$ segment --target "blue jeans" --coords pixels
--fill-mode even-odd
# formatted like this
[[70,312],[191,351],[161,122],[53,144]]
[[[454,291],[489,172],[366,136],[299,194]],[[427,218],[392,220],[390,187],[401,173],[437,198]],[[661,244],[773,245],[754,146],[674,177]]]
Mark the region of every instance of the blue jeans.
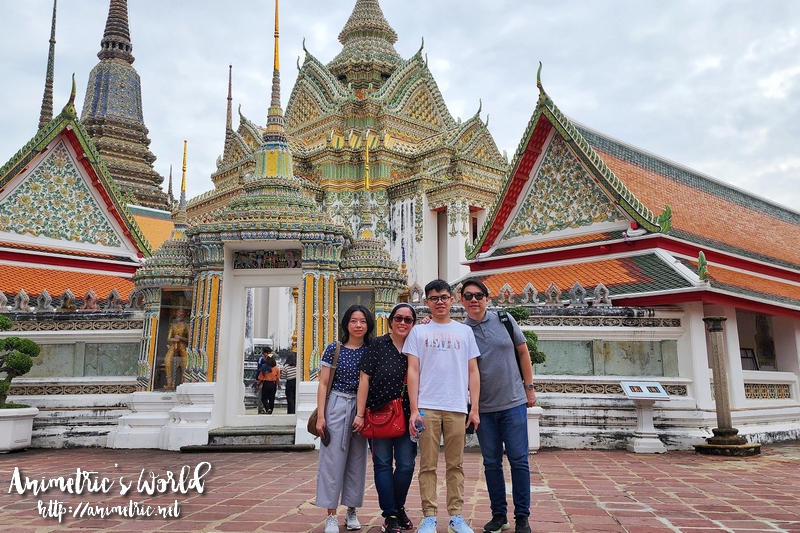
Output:
[[527,405],[523,404],[503,411],[488,413],[480,413],[480,425],[476,428],[483,460],[487,487],[490,499],[492,514],[507,514],[507,509],[505,481],[502,462],[504,447],[511,468],[512,490],[514,508],[514,516],[530,516],[530,471],[528,459],[529,451],[527,428]]
[[[372,452],[374,471],[374,479],[382,515],[386,517],[397,514],[400,508],[405,506],[406,499],[415,469],[415,460],[417,453],[417,444],[411,441],[408,432],[405,435],[391,439],[370,439],[369,441]],[[396,468],[391,468],[394,460]]]

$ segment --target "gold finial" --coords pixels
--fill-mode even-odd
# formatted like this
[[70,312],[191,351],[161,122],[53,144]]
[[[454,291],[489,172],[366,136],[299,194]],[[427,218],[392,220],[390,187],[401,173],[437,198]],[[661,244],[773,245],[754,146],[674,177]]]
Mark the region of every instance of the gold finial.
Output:
[[366,146],[365,167],[365,190],[370,190],[369,166],[369,130],[367,130],[366,135],[366,140],[365,142]]
[[185,193],[186,189],[186,173],[187,167],[186,163],[187,155],[187,141],[184,139],[183,161],[182,168],[182,173],[181,194]]
[[274,71],[280,71],[279,62],[279,0],[275,0],[275,26],[274,37],[275,41],[274,52]]

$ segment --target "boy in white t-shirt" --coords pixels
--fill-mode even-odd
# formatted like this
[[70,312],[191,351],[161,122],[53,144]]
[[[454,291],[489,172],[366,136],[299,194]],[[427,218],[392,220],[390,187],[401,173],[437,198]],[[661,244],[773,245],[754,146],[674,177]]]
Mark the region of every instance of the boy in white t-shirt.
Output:
[[[437,469],[440,438],[444,435],[444,450],[446,465],[447,507],[450,518],[448,532],[453,533],[474,533],[462,517],[464,477],[462,465],[466,427],[471,424],[479,426],[478,403],[480,392],[480,380],[477,358],[480,354],[471,327],[449,319],[453,296],[450,286],[446,281],[438,279],[425,286],[426,304],[431,312],[431,322],[413,327],[406,340],[402,351],[408,355],[408,387],[411,411],[409,423],[412,436],[419,436],[420,469],[418,474],[424,519],[418,530],[419,533],[435,533],[437,511]],[[425,430],[418,434],[415,427],[417,421],[423,422]],[[425,410],[424,418],[420,417],[420,409]],[[473,406],[467,413],[468,401]]]

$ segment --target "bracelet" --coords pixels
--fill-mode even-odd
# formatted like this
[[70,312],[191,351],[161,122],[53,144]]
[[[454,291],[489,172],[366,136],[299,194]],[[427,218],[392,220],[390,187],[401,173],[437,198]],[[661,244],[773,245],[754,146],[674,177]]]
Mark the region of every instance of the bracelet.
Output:
[[356,414],[355,416],[359,418],[363,418],[366,416],[363,414]]

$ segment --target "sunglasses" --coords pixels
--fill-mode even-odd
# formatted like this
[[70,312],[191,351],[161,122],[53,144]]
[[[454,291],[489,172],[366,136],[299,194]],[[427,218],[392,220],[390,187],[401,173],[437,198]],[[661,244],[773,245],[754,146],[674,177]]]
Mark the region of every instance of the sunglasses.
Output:
[[441,302],[445,303],[451,299],[451,295],[443,295],[441,296],[431,296],[426,298],[426,300],[435,303]]
[[405,317],[397,315],[396,315],[391,319],[396,323],[400,324],[399,323],[403,322],[406,324],[413,324],[415,320],[411,317]]
[[474,298],[479,301],[483,300],[486,295],[483,293],[476,293],[466,292],[462,294],[462,298],[465,300],[470,301]]

